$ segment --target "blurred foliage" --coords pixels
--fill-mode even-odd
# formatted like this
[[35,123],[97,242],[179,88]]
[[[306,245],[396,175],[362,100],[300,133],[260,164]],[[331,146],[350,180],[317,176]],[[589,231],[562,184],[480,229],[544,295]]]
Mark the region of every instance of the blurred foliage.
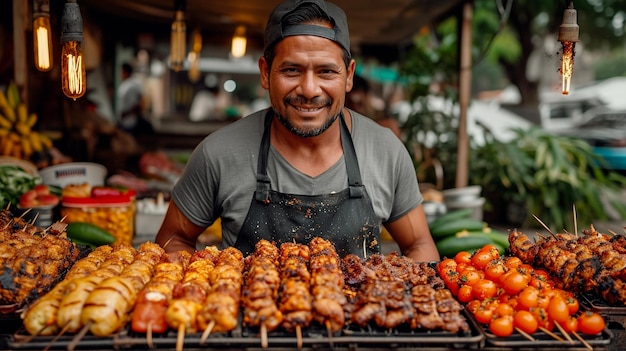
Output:
[[[534,126],[527,130],[515,129],[516,137],[508,142],[500,141],[487,131],[486,143],[480,146],[474,145],[470,154],[470,183],[482,185],[483,193],[500,195],[505,204],[519,205],[521,212],[521,226],[539,226],[533,215],[557,232],[571,226],[575,219],[579,227],[589,226],[595,220],[604,220],[608,219],[604,201],[608,202],[622,217],[626,219],[626,203],[615,196],[626,186],[626,177],[614,172],[607,172],[605,160],[594,153],[590,145],[582,139],[554,135]],[[574,208],[577,214],[574,219]]]
[[594,66],[594,78],[597,80],[602,80],[614,77],[621,76],[626,76],[626,54],[623,49],[619,49],[612,52],[599,60]]

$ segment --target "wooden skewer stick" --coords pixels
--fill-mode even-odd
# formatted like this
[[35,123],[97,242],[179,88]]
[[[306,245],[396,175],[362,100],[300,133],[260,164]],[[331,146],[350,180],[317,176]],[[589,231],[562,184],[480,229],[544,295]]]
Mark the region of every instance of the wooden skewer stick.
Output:
[[61,329],[61,330],[48,344],[42,351],[47,351],[49,350],[51,346],[53,346],[60,337],[68,330],[70,325],[69,322]]
[[14,218],[10,219],[2,229],[4,230],[6,229],[13,223],[14,219],[12,219]]
[[83,327],[75,336],[69,344],[68,343],[67,350],[69,351],[73,351],[79,343],[89,330],[91,326],[92,322],[90,319]]
[[263,348],[267,348],[268,347],[267,328],[265,324],[266,323],[262,323],[260,327],[261,339],[261,345]]
[[327,333],[328,335],[330,348],[333,349],[334,347],[333,334],[330,322],[329,320],[326,320],[325,325],[326,325]]
[[150,321],[147,326],[146,335],[146,342],[149,348],[151,349],[155,348],[154,347],[152,335],[152,321]]
[[172,240],[173,240],[176,235],[177,234],[174,234],[164,243],[163,248],[167,247]]
[[46,324],[39,330],[35,334],[26,336],[26,337],[20,340],[20,342],[24,342],[22,343],[27,344],[29,343],[35,338],[39,336],[43,331],[51,326],[53,326],[49,324]]
[[33,209],[31,208],[29,208],[25,210],[19,217],[20,219],[22,218]]
[[302,347],[303,342],[302,341],[302,332],[301,327],[300,325],[296,325],[296,329],[297,347],[299,349],[303,348]]
[[593,347],[585,340],[576,332],[571,333],[589,350],[593,350]]
[[515,327],[515,330],[523,336],[530,341],[535,341],[535,338],[533,337],[529,334],[525,332],[517,327]]
[[565,340],[559,336],[553,333],[549,330],[543,327],[539,327],[537,328],[553,338],[559,341],[560,341],[564,342]]
[[573,205],[573,213],[574,229],[574,233],[577,238],[578,235],[577,220],[577,216],[576,207],[574,203]]
[[559,329],[559,330],[565,337],[569,342],[571,344],[575,343],[574,342],[572,338],[570,336],[557,321],[554,321],[555,326]]
[[533,213],[533,218],[539,222],[552,236],[556,238],[556,236],[548,226],[543,222],[535,215]]
[[206,341],[215,325],[215,321],[211,320],[207,327],[204,331],[201,337],[200,341],[200,345],[203,345]]
[[176,345],[176,351],[181,351],[183,350],[185,334],[185,324],[183,324],[181,323],[178,328],[178,331]]

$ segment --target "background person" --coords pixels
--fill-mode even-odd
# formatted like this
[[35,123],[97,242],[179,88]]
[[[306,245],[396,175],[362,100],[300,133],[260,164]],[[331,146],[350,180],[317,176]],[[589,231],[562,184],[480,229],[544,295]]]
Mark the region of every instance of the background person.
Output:
[[137,136],[149,135],[153,133],[153,129],[151,123],[144,118],[144,114],[143,85],[141,79],[133,73],[133,68],[130,63],[126,62],[122,64],[122,81],[119,86],[117,92],[117,113],[119,120],[119,126],[125,131]]
[[346,94],[352,87],[356,62],[351,58],[347,20],[343,11],[334,4],[320,0],[286,0],[274,9],[266,25],[264,54],[258,61],[261,85],[268,90],[272,107],[252,114],[216,131],[203,140],[193,152],[181,178],[174,187],[169,208],[155,240],[168,251],[185,250],[194,251],[198,236],[219,217],[222,225],[222,245],[238,247],[245,254],[251,253],[259,239],[266,239],[275,243],[292,242],[308,243],[313,237],[319,236],[332,241],[341,257],[351,252],[362,257],[380,252],[380,233],[383,222],[404,254],[418,261],[438,261],[439,255],[429,231],[413,164],[407,150],[397,137],[365,116],[344,108]]

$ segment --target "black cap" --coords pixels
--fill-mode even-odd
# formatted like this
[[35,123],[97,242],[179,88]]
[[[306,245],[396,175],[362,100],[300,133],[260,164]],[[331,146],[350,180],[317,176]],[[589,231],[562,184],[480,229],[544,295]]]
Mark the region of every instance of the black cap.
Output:
[[[334,4],[323,0],[287,0],[275,7],[270,16],[267,23],[265,33],[265,49],[273,45],[288,36],[303,35],[309,35],[321,37],[331,40],[337,43],[350,54],[350,42],[347,18],[343,10]],[[329,28],[312,24],[303,24],[287,26],[283,27],[283,18],[300,6],[306,3],[310,3],[315,4],[330,18],[334,21],[334,28]]]

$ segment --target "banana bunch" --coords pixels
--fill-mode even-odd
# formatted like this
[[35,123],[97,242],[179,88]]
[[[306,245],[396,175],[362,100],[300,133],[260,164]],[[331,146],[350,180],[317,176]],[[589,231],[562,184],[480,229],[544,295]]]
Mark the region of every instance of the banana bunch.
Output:
[[28,113],[26,105],[20,99],[18,89],[15,83],[11,82],[5,92],[0,91],[0,155],[10,156],[19,158],[29,160],[34,153],[38,153],[52,147],[52,141],[45,135],[33,130],[37,120],[37,115],[34,113]]

